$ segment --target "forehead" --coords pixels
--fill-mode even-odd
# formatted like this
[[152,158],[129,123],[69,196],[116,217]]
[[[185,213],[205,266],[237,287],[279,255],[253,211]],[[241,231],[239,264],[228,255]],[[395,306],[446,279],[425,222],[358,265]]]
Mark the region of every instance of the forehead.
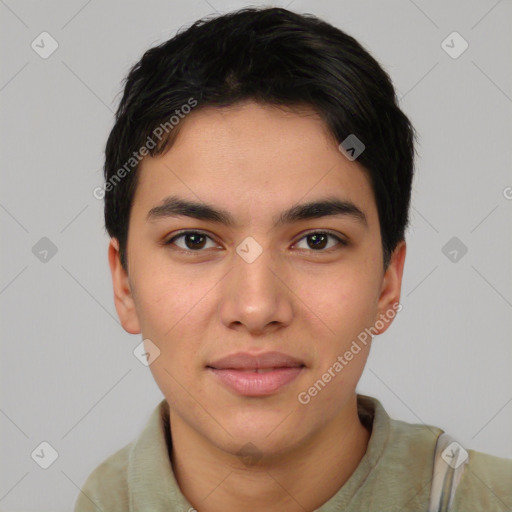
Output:
[[248,102],[228,107],[208,107],[194,111],[181,121],[180,131],[169,151],[157,158],[147,157],[141,162],[133,209],[145,209],[144,216],[167,197],[176,195],[196,201],[219,205],[244,220],[275,219],[275,215],[295,204],[333,195],[356,204],[367,215],[370,224],[376,215],[374,197],[366,170],[356,161],[349,161],[339,150],[336,141],[318,115],[312,109],[303,109],[298,112],[252,102]]

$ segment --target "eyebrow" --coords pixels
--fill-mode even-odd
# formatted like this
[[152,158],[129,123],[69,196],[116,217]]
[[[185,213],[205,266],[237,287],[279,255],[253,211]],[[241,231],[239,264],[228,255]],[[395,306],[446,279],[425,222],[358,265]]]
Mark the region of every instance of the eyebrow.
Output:
[[[343,216],[352,218],[368,228],[368,223],[365,213],[352,202],[334,197],[329,197],[322,199],[294,206],[280,213],[274,223],[274,228],[303,220],[322,218],[330,216]],[[169,196],[163,200],[161,204],[153,208],[148,212],[146,220],[150,221],[162,218],[185,216],[200,220],[213,222],[225,225],[229,227],[236,227],[237,223],[231,213],[223,209],[205,203],[186,200],[177,196]]]

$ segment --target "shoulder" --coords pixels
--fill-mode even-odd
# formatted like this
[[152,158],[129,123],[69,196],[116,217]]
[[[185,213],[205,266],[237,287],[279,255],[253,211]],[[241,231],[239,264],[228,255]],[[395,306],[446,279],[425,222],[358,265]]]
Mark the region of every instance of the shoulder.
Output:
[[[512,512],[512,460],[473,450],[468,448],[468,463],[466,464],[455,493],[450,511],[455,512],[482,511]],[[432,484],[434,453],[438,437],[444,431],[440,428],[429,425],[410,424],[395,420],[391,420],[390,439],[387,455],[387,462],[389,466],[394,467],[399,463],[399,472],[410,481],[424,482],[424,492],[418,492],[417,499],[426,503],[430,497],[430,490]],[[390,457],[394,459],[395,464],[391,464]]]
[[434,458],[434,454],[438,438],[443,433],[442,429],[433,425],[414,423],[409,423],[401,420],[391,419],[389,433],[387,448],[385,454],[386,460],[393,459],[399,461],[402,466],[404,471],[408,473],[411,471],[411,466],[419,467],[413,472],[423,479],[426,477],[430,478],[433,467]]
[[171,467],[167,454],[165,420],[168,413],[168,407],[164,398],[153,410],[142,430],[136,438],[113,453],[91,472],[80,490],[75,505],[74,512],[96,512],[100,510],[111,512],[125,512],[130,509],[137,492],[142,495],[141,503],[145,503],[147,487],[151,485],[158,487],[166,476],[170,480]]
[[127,471],[130,452],[134,442],[132,441],[108,457],[90,473],[80,491],[75,504],[74,512],[97,512],[97,510],[107,510],[110,512],[119,512],[129,510],[129,497],[127,475]]
[[508,511],[512,509],[512,459],[507,459],[468,449],[469,459],[460,481],[454,500],[453,507],[454,512],[469,510]]
[[[396,496],[400,493],[405,501],[402,505],[407,510],[424,510],[429,501],[434,469],[434,456],[438,439],[443,432],[442,428],[422,423],[415,424],[390,418],[378,400],[371,397],[361,396],[359,400],[360,406],[371,418],[373,414],[373,431],[369,446],[371,452],[373,469],[367,480],[368,484],[374,479],[376,488],[386,496]],[[499,457],[465,448],[469,456],[456,491],[451,512],[481,511],[512,512],[512,460]]]

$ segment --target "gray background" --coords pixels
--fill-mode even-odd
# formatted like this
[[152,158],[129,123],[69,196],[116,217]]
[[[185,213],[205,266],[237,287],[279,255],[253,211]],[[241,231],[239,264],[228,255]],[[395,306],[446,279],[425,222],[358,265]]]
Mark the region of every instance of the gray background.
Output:
[[[205,0],[132,2],[85,0],[47,2],[0,0],[2,66],[0,72],[2,178],[0,193],[1,261],[0,288],[2,349],[0,427],[2,431],[0,493],[1,511],[70,511],[84,479],[103,459],[136,437],[162,396],[149,371],[132,353],[142,338],[128,334],[120,327],[113,303],[101,202],[93,197],[93,189],[102,184],[103,152],[125,74],[146,49],[171,37],[178,28],[216,10],[223,12],[251,4],[240,1]],[[392,417],[411,422],[434,424],[451,433],[468,448],[512,458],[512,337],[512,172],[512,80],[510,65],[512,61],[511,1],[288,1],[274,3],[299,12],[313,12],[354,36],[377,58],[393,79],[405,110],[420,134],[402,298],[403,308],[388,331],[375,339],[372,352],[358,391],[379,398]],[[48,59],[42,59],[30,46],[43,30],[49,32],[60,46]],[[45,471],[30,455],[45,440],[58,452],[58,459]],[[455,30],[469,43],[469,48],[455,60],[440,45]],[[42,262],[31,250],[45,236],[58,248]],[[457,237],[455,255],[441,249],[453,237]]]

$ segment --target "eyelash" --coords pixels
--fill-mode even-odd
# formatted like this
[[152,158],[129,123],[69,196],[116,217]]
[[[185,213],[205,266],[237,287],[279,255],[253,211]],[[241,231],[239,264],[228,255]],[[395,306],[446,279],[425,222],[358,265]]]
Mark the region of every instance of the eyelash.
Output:
[[[306,233],[299,239],[298,243],[305,238],[312,235],[319,234],[324,234],[337,240],[342,247],[346,247],[350,244],[338,236],[328,231],[317,230]],[[213,241],[213,240],[210,236],[203,232],[194,230],[187,230],[179,233],[175,235],[164,243],[165,246],[169,246],[173,244],[176,240],[187,235],[194,234],[204,236],[208,238]],[[184,249],[180,247],[176,249],[186,253],[195,253],[206,252],[202,249],[198,250]],[[310,252],[319,253],[327,253],[337,249],[332,247],[328,249],[322,249],[316,250],[310,249]]]

